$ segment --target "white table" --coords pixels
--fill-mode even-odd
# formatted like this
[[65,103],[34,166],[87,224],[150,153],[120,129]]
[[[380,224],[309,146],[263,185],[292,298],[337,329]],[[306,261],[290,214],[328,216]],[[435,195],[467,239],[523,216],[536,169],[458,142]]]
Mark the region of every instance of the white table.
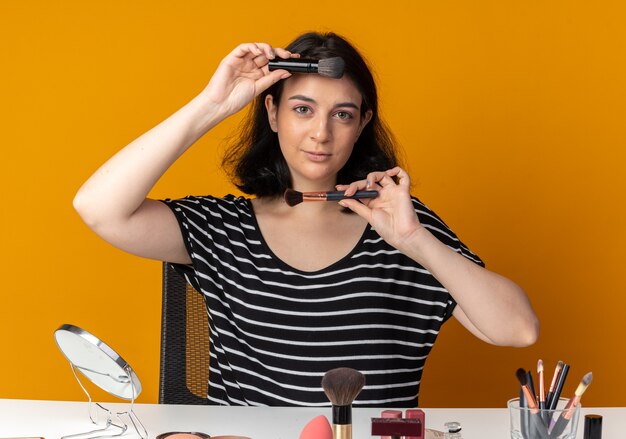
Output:
[[[330,408],[266,408],[244,407],[187,406],[147,404],[135,404],[135,412],[147,429],[149,438],[154,439],[158,434],[171,431],[199,431],[214,435],[236,434],[257,439],[298,439],[301,429],[312,418],[321,414],[331,418]],[[57,439],[64,435],[86,431],[93,428],[88,416],[86,402],[75,402],[0,399],[0,438],[13,437],[44,437],[48,439]],[[447,409],[425,409],[427,428],[442,430],[445,422],[454,420],[460,422],[464,439],[509,439],[509,422],[507,409],[473,409],[451,408]],[[626,438],[626,408],[582,408],[577,438],[583,439],[583,420],[585,414],[594,413],[603,415],[603,439],[617,439]],[[379,416],[381,409],[353,409],[353,439],[370,438],[370,418]],[[107,404],[108,408],[119,411],[127,409],[127,404]],[[123,438],[134,438],[137,436],[128,434]]]

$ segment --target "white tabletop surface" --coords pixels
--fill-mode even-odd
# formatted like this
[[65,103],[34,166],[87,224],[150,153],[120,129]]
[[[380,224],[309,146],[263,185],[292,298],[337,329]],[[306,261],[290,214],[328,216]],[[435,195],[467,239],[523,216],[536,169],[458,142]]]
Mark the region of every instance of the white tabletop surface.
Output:
[[[301,429],[312,418],[321,414],[331,418],[330,408],[275,408],[198,406],[159,405],[154,404],[135,404],[135,412],[148,431],[148,437],[152,439],[162,433],[172,431],[197,431],[215,435],[239,435],[259,439],[298,439]],[[94,428],[89,419],[87,402],[42,401],[30,400],[0,399],[0,438],[17,437],[41,437],[51,439],[75,433],[85,432]],[[442,430],[446,421],[460,421],[464,439],[506,439],[510,437],[508,413],[506,408],[482,409],[453,408],[441,409],[422,408],[426,415],[426,428]],[[617,439],[626,438],[626,408],[583,408],[579,424],[577,439],[583,439],[583,418],[585,414],[593,413],[603,415],[603,439]],[[370,438],[370,418],[380,416],[380,409],[366,409],[354,408],[353,413],[353,439]],[[128,404],[106,404],[108,408],[116,410],[127,410]],[[137,435],[125,434],[125,438],[135,438]]]

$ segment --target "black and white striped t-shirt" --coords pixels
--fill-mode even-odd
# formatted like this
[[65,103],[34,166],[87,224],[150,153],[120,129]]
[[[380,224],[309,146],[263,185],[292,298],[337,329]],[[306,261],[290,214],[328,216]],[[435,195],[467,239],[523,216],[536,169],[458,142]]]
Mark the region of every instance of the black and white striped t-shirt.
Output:
[[[365,373],[366,383],[354,406],[417,406],[423,366],[442,325],[451,315],[455,302],[446,290],[427,270],[389,245],[368,225],[355,248],[345,257],[328,267],[316,272],[303,272],[291,267],[273,255],[261,234],[249,199],[229,195],[223,198],[195,197],[166,201],[177,217],[193,265],[176,265],[192,286],[205,295],[209,315],[210,335],[210,367],[208,396],[210,403],[224,405],[323,406],[330,405],[319,383],[325,372],[336,367],[350,367]],[[479,258],[467,249],[441,220],[418,200],[412,199],[421,223],[446,245],[481,265]]]

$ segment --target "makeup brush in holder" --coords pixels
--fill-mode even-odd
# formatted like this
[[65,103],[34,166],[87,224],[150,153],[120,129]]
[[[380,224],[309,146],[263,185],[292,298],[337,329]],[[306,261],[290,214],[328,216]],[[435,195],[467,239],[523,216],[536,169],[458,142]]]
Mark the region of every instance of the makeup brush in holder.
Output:
[[360,372],[353,369],[344,367],[330,370],[323,377],[321,384],[325,393],[332,404],[332,430],[334,439],[352,439],[352,420],[351,411],[353,402],[361,391],[365,383],[365,376]]

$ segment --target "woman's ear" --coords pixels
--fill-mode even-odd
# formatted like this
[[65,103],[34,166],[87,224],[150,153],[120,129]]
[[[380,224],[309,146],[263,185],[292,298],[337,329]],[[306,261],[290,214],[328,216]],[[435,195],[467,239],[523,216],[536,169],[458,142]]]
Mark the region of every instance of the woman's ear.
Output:
[[265,99],[265,106],[267,111],[268,117],[268,121],[272,131],[276,132],[278,131],[277,124],[277,111],[278,107],[274,103],[272,95],[268,94]]
[[356,138],[358,139],[362,131],[372,118],[373,114],[372,110],[367,110],[361,119]]

